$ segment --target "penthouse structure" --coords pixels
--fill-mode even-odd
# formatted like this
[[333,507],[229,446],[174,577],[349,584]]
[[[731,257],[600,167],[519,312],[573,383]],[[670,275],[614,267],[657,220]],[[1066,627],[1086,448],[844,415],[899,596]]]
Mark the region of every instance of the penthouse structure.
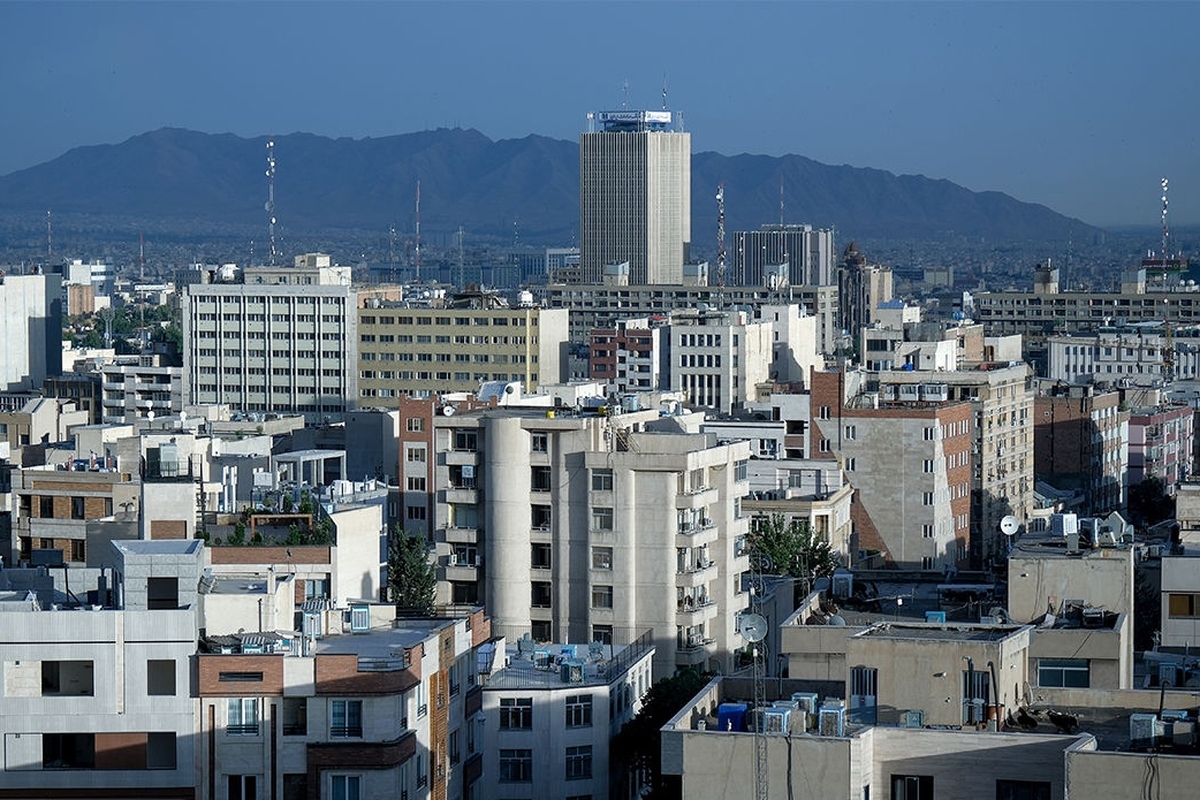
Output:
[[683,279],[683,266],[689,259],[691,234],[690,133],[671,129],[674,112],[621,110],[589,114],[589,131],[580,135],[580,270],[584,283],[599,284],[604,266],[629,261],[630,282],[638,285],[681,284]]

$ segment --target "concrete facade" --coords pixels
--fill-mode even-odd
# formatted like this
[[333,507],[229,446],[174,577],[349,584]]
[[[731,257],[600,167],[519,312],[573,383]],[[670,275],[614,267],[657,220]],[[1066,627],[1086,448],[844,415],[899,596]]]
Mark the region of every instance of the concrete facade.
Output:
[[[633,630],[654,629],[655,676],[670,675],[678,665],[728,669],[732,652],[738,645],[733,613],[749,604],[740,575],[748,569],[748,555],[737,547],[748,531],[749,518],[740,511],[739,500],[747,491],[743,465],[750,453],[747,443],[717,445],[705,435],[646,431],[660,420],[657,410],[608,416],[498,410],[441,417],[435,428],[438,498],[434,531],[439,563],[439,602],[487,604],[498,632],[514,638],[532,632],[534,640],[626,643]],[[468,471],[472,488],[463,488]]]
[[[583,133],[579,139],[580,165],[580,270],[586,283],[599,283],[603,268],[611,263],[629,261],[631,284],[681,284],[684,264],[688,261],[691,239],[691,133],[638,124],[633,129],[604,126],[603,130]],[[628,112],[636,115],[658,112]]]

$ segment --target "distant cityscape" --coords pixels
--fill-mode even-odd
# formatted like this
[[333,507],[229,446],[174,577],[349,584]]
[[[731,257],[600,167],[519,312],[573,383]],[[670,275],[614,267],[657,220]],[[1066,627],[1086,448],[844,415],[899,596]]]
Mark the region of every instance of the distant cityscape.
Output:
[[579,139],[578,225],[570,241],[522,242],[421,225],[418,182],[410,228],[385,232],[316,226],[294,237],[275,214],[276,143],[266,144],[262,221],[181,233],[186,224],[45,211],[0,216],[0,690],[0,798],[135,797],[253,800],[891,797],[895,800],[994,796],[999,800],[1193,796],[1200,769],[1200,486],[1195,418],[1200,406],[1200,291],[1190,253],[1197,231],[1171,231],[1164,198],[1160,226],[1049,241],[855,236],[824,220],[768,219],[726,230],[725,183],[714,185],[710,219],[695,214],[692,140],[669,110],[596,111]]

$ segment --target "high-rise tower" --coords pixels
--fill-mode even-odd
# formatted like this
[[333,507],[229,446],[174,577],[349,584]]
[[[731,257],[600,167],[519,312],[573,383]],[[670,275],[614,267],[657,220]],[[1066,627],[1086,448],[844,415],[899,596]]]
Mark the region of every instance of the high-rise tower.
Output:
[[580,135],[580,264],[583,283],[600,283],[604,266],[628,261],[630,284],[680,284],[690,248],[690,134],[671,129],[673,112],[624,110],[589,114],[589,131]]

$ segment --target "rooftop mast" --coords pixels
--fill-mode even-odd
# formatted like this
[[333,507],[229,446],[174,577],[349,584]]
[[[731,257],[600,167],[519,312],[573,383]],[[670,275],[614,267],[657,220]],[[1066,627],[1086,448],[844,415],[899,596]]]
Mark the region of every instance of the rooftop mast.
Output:
[[725,227],[724,188],[723,181],[718,187],[716,198],[718,206],[718,213],[717,242],[718,246],[717,261],[717,286],[724,286],[726,282],[726,260]]
[[276,171],[276,163],[273,151],[274,145],[273,139],[268,138],[267,147],[267,167],[266,174],[268,181],[268,197],[265,207],[268,215],[269,229],[269,266],[275,266],[277,253],[276,242],[276,225],[274,191],[274,182]]
[[416,185],[415,204],[415,247],[414,256],[415,278],[417,283],[420,284],[420,270],[421,266],[420,257],[420,181],[418,180]]

